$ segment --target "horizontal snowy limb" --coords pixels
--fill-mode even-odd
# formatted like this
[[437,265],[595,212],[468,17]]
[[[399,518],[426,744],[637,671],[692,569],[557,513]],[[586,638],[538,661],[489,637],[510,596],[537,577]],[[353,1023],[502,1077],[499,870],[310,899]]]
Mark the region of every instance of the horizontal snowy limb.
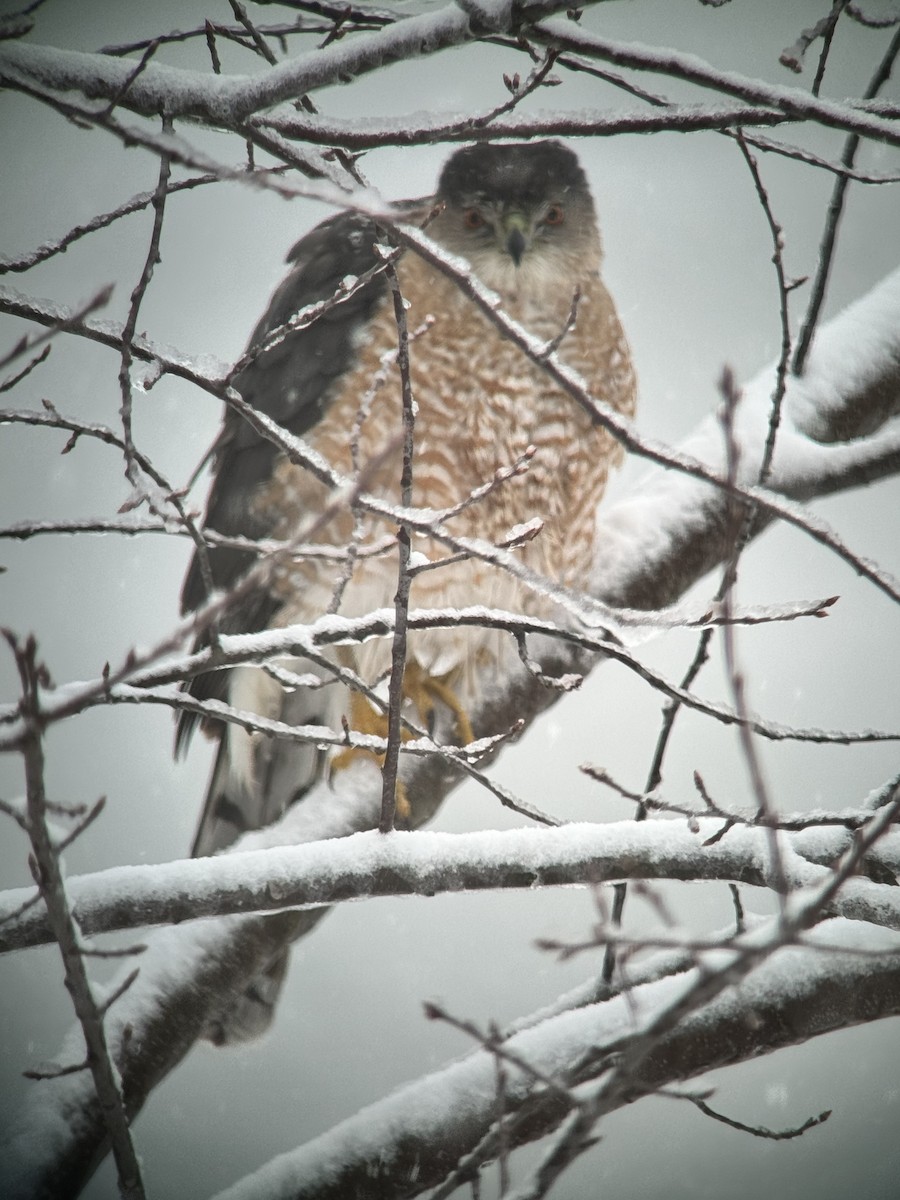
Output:
[[[373,832],[292,847],[278,847],[154,865],[123,866],[67,880],[67,893],[82,932],[87,935],[207,916],[268,911],[390,895],[430,896],[450,892],[608,882],[626,878],[726,880],[771,887],[769,836],[764,828],[738,824],[711,845],[703,844],[722,832],[722,819],[701,818],[692,831],[684,820],[569,825],[553,829],[522,829],[468,833],[395,833],[388,838]],[[830,826],[781,834],[787,881],[794,890],[827,880],[831,864],[853,841],[848,829]],[[900,930],[900,890],[859,877],[847,881],[834,908],[843,914]],[[53,940],[42,904],[14,916],[34,890],[18,889],[0,895],[0,953]],[[900,874],[900,831],[881,839],[874,854],[882,869]]]
[[461,4],[448,4],[431,12],[405,18],[377,31],[357,34],[284,60],[258,76],[227,75],[181,70],[150,62],[136,75],[134,61],[98,54],[89,54],[12,40],[0,44],[0,83],[13,88],[43,87],[57,93],[78,92],[89,99],[115,102],[120,107],[140,114],[199,119],[217,127],[234,128],[251,116],[315,91],[386,66],[397,60],[431,54],[488,34],[514,34],[525,26],[530,38],[628,68],[666,74],[723,93],[760,108],[760,123],[769,123],[774,113],[791,120],[809,120],[894,144],[900,144],[896,123],[851,103],[838,103],[813,96],[801,89],[768,84],[734,72],[720,71],[696,56],[601,38],[562,18],[533,22],[566,7],[565,0],[529,0],[525,23],[515,4],[498,7],[490,29],[479,26]]
[[793,119],[777,109],[763,109],[749,105],[717,104],[671,104],[661,111],[592,109],[552,111],[482,119],[469,113],[417,113],[402,117],[368,118],[364,121],[298,113],[281,113],[256,119],[255,123],[302,142],[357,150],[386,145],[433,144],[444,141],[470,141],[480,136],[493,140],[545,137],[608,136],[625,133],[639,134],[670,131],[717,130],[744,125],[767,126]]
[[[611,1095],[605,1111],[611,1111],[653,1090],[840,1028],[900,1013],[900,943],[854,924],[834,920],[809,939],[834,948],[826,952],[809,946],[780,948],[741,981],[740,988],[726,988],[705,1007],[686,1016],[673,1031],[664,1033],[633,1079],[627,1095]],[[418,1195],[442,1181],[466,1155],[488,1135],[496,1118],[495,1059],[489,1052],[482,1050],[405,1086],[298,1149],[281,1155],[219,1195],[216,1200],[346,1200],[347,1196],[381,1194],[400,1199]],[[584,1063],[579,1080],[597,1077],[604,1065],[697,981],[695,969],[636,988],[605,1002],[562,1013],[512,1036],[503,1046],[545,1076],[556,1078],[572,1063]],[[520,1069],[506,1063],[505,1110],[529,1111],[529,1137],[552,1130],[570,1109],[560,1094],[549,1091]],[[858,954],[870,948],[872,957]]]
[[[472,18],[457,3],[448,3],[435,11],[406,18],[379,30],[337,40],[326,46],[283,61],[259,75],[228,75],[182,70],[150,62],[134,79],[135,62],[102,54],[89,54],[19,41],[0,43],[0,82],[13,88],[37,85],[58,92],[77,91],[89,99],[113,100],[121,107],[144,115],[161,114],[198,119],[215,126],[238,124],[251,114],[383,67],[395,61],[433,53],[468,41],[489,30],[474,28]],[[566,8],[566,0],[528,0],[531,18]],[[513,32],[517,27],[512,5],[503,5],[497,31]]]

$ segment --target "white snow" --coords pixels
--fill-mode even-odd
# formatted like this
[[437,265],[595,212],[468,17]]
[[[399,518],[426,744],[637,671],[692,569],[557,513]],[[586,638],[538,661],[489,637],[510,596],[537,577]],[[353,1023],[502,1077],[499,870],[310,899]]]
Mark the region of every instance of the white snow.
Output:
[[[813,440],[828,427],[829,417],[873,382],[896,380],[896,365],[900,357],[900,270],[895,270],[869,293],[819,329],[804,377],[788,379],[769,488],[789,493],[804,482],[890,448],[899,434],[896,420],[870,439],[838,445]],[[710,485],[681,472],[654,466],[625,499],[601,509],[598,521],[598,544],[593,587],[599,594],[614,594],[625,589],[637,563],[660,561],[689,536],[692,524],[704,525],[704,507],[710,496]],[[775,380],[775,365],[765,368],[744,387],[735,417],[735,436],[741,452],[739,482],[755,484],[765,440]],[[724,473],[725,449],[720,423],[710,415],[677,450],[683,455],[701,462],[720,475]]]
[[[347,1166],[363,1169],[366,1163],[409,1161],[417,1146],[452,1148],[464,1153],[491,1124],[496,1102],[494,1064],[491,1054],[482,1050],[399,1089],[300,1148],[281,1155],[218,1195],[216,1200],[269,1200],[315,1194],[316,1187]],[[860,956],[860,950],[875,955],[895,955],[900,946],[899,937],[838,920],[809,936],[809,946],[777,948],[777,922],[771,921],[749,936],[773,952],[735,987],[726,985],[706,1007],[681,1019],[696,1037],[714,1037],[719,1023],[795,999],[813,996],[832,979],[861,978],[884,961]],[[697,968],[676,976],[647,983],[609,1001],[558,1014],[512,1036],[504,1046],[546,1075],[556,1075],[584,1057],[650,1026],[689,993],[699,979]],[[522,1070],[506,1063],[507,1095],[513,1105],[533,1088]],[[735,952],[723,952],[722,970],[735,960]]]
[[[693,831],[683,819],[597,825],[576,823],[556,828],[476,831],[472,833],[396,832],[386,836],[372,830],[337,836],[321,840],[294,845],[276,844],[291,834],[301,840],[312,818],[306,808],[312,794],[276,826],[244,836],[234,851],[219,856],[153,865],[123,866],[68,880],[66,889],[79,921],[87,933],[96,930],[105,910],[122,913],[122,927],[165,920],[168,906],[177,901],[179,917],[283,907],[287,898],[292,906],[333,903],[335,898],[363,898],[370,894],[433,894],[442,892],[503,886],[528,887],[642,876],[648,878],[738,878],[751,865],[764,881],[772,874],[767,830],[739,824],[711,846],[702,844],[722,827],[719,818],[697,818]],[[826,826],[781,836],[782,866],[793,889],[792,905],[802,904],[831,878],[829,864],[850,845],[850,834],[840,827]],[[856,876],[845,883],[836,903],[842,912],[892,928],[900,928],[899,891]],[[32,889],[15,889],[0,895],[0,947],[19,930],[35,929],[43,917],[40,905],[7,922]],[[879,842],[880,858],[900,864],[900,831],[890,831]],[[342,772],[341,791],[372,782],[374,767],[360,762],[357,773]],[[325,788],[337,813],[335,792]]]

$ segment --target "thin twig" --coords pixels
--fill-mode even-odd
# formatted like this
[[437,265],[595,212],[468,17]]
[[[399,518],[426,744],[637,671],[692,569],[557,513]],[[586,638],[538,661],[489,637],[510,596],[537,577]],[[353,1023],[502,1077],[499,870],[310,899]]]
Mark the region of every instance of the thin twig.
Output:
[[104,1115],[117,1168],[121,1193],[128,1200],[144,1200],[145,1193],[124,1102],[109,1052],[103,1024],[103,1010],[95,1003],[80,949],[77,928],[68,903],[58,855],[47,827],[43,744],[44,723],[38,698],[43,670],[36,657],[36,645],[32,639],[22,646],[6,635],[16,659],[22,687],[22,711],[29,728],[29,735],[22,748],[27,783],[27,822],[33,855],[34,873],[63,962],[66,982],[85,1039],[88,1063]]
[[828,52],[837,20],[848,0],[834,0],[831,11],[813,26],[802,31],[794,43],[783,51],[779,57],[779,63],[797,74],[802,73],[802,65],[805,54],[814,41],[821,37],[824,43],[811,93],[818,96]]
[[277,65],[276,57],[260,31],[251,21],[243,4],[238,0],[228,0],[235,15],[250,37],[254,46],[260,55],[271,65]]
[[[623,798],[639,804],[647,810],[686,818],[691,828],[697,829],[697,819],[702,816],[713,816],[721,819],[730,829],[736,826],[755,827],[759,824],[756,810],[741,811],[723,808],[710,794],[699,771],[694,772],[693,781],[704,805],[702,811],[691,805],[665,800],[658,792],[635,792],[613,778],[607,769],[593,764],[585,763],[578,768],[590,778],[611,789]],[[863,826],[872,814],[868,809],[848,809],[835,811],[815,809],[807,812],[780,813],[774,818],[775,824],[780,831],[789,833],[809,829],[841,827],[851,831]],[[723,834],[719,833],[705,844],[711,845],[720,840]]]
[[[836,179],[826,214],[826,220],[820,244],[817,269],[806,314],[799,333],[792,363],[793,374],[802,375],[813,339],[826,292],[832,266],[838,230],[849,180],[848,176],[842,174]],[[900,46],[900,25],[890,43],[864,94],[866,99],[873,99],[890,77]],[[860,134],[854,131],[846,140],[841,158],[842,164],[849,169],[853,167],[860,142]]]
[[554,1092],[568,1104],[577,1107],[578,1101],[568,1088],[558,1080],[539,1069],[507,1045],[507,1037],[494,1027],[489,1034],[484,1034],[474,1022],[454,1016],[436,1002],[427,1002],[424,1006],[425,1017],[430,1020],[439,1020],[464,1033],[497,1058],[507,1062],[544,1087],[550,1092]]
[[14,375],[0,383],[0,392],[11,391],[47,359],[52,349],[51,345],[47,344],[39,354],[33,357],[29,363]]
[[[387,742],[382,772],[383,780],[380,830],[387,833],[393,828],[397,799],[398,768],[401,737],[401,713],[403,702],[403,686],[407,660],[407,635],[411,578],[409,571],[411,536],[409,523],[401,521],[398,525],[397,539],[398,557],[398,581],[394,604],[395,621],[391,655],[391,673],[388,692],[388,721]],[[397,361],[400,374],[403,433],[402,462],[400,485],[401,504],[407,508],[412,505],[413,460],[415,412],[410,373],[408,329],[405,307],[395,269],[392,264],[387,271],[398,337]]]
[[819,96],[838,20],[846,6],[848,0],[833,0],[832,10],[823,21],[821,31],[822,45],[811,90],[812,95]]
[[[773,888],[783,909],[788,888],[776,824],[775,810],[769,795],[756,745],[750,730],[744,725],[739,725],[740,743],[750,780],[752,792],[758,807],[758,820],[767,828]],[[740,450],[734,435],[734,423],[740,395],[731,372],[725,369],[720,385],[723,400],[721,419],[725,442],[729,478],[738,478]],[[726,625],[722,632],[726,667],[735,711],[742,715],[747,715],[746,679],[738,663],[733,629]],[[726,571],[727,581],[721,598],[725,612],[729,612],[733,601],[735,571]],[[739,509],[732,519],[736,530],[741,518]]]
[[[773,246],[772,261],[775,269],[778,297],[781,338],[780,351],[775,370],[775,388],[773,393],[767,435],[757,479],[761,486],[767,482],[770,473],[786,388],[791,351],[791,338],[788,306],[790,290],[798,284],[789,284],[785,274],[783,258],[784,242],[783,231],[776,219],[755,158],[748,149],[746,140],[741,131],[737,131],[735,139],[751,173],[757,195],[769,228]],[[752,517],[748,511],[748,518],[742,531],[742,544],[749,540]]]
[[116,89],[110,98],[108,103],[102,111],[101,117],[109,117],[119,105],[126,96],[133,83],[142,75],[155,55],[160,43],[157,39],[152,39],[147,45],[138,61],[123,81]]
[[18,358],[32,351],[38,346],[48,342],[60,332],[79,332],[83,329],[86,318],[92,313],[105,306],[109,301],[113,290],[111,285],[104,285],[87,300],[74,308],[52,315],[45,313],[45,319],[40,321],[46,328],[46,332],[34,335],[27,335],[19,339],[10,350],[0,357],[0,369],[4,368]]
[[[26,272],[36,265],[64,252],[81,238],[110,226],[121,219],[140,211],[151,205],[156,194],[156,190],[137,194],[119,206],[72,227],[69,231],[60,237],[43,243],[34,250],[13,256],[0,256],[0,275],[10,272]],[[223,181],[218,173],[209,173],[183,180],[169,181],[166,194],[171,195]],[[289,168],[280,165],[259,170],[281,176]]]
[[817,1116],[809,1118],[798,1127],[778,1131],[772,1130],[764,1126],[755,1126],[736,1120],[716,1111],[707,1104],[704,1096],[688,1093],[671,1091],[664,1089],[656,1094],[672,1099],[687,1101],[694,1105],[703,1114],[730,1127],[763,1139],[776,1140],[790,1140],[801,1136],[809,1130],[826,1122],[832,1114],[831,1110],[825,1110]]

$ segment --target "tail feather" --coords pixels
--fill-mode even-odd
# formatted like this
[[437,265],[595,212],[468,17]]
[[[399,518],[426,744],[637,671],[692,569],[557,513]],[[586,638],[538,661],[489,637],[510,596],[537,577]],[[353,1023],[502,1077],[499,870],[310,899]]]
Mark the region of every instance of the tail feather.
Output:
[[[231,724],[223,730],[204,806],[191,850],[192,857],[206,857],[222,851],[244,833],[272,823],[307,792],[323,771],[324,753],[313,744],[248,732]],[[291,725],[332,724],[336,688],[286,690],[256,667],[233,670],[228,699],[237,708],[260,712]],[[271,1023],[288,964],[289,948],[278,951],[259,975],[243,985],[209,1024],[204,1035],[216,1045],[252,1040],[266,1031]],[[275,921],[291,914],[279,914],[269,919]],[[298,924],[297,934],[307,923]]]
[[254,1040],[266,1032],[274,1019],[275,1009],[286,974],[289,961],[289,948],[278,952],[262,972],[252,978],[241,993],[233,997],[231,1002],[209,1021],[204,1031],[204,1037],[217,1046],[242,1043]]

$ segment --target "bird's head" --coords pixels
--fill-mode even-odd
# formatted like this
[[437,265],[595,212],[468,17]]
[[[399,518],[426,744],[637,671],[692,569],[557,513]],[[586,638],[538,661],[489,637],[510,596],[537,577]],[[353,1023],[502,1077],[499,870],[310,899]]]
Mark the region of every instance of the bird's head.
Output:
[[429,231],[452,252],[467,258],[482,281],[495,288],[514,290],[551,272],[583,269],[586,260],[599,262],[599,242],[593,203],[584,173],[575,154],[557,141],[517,144],[474,144],[455,152],[447,162],[440,177],[437,198],[444,208]]

